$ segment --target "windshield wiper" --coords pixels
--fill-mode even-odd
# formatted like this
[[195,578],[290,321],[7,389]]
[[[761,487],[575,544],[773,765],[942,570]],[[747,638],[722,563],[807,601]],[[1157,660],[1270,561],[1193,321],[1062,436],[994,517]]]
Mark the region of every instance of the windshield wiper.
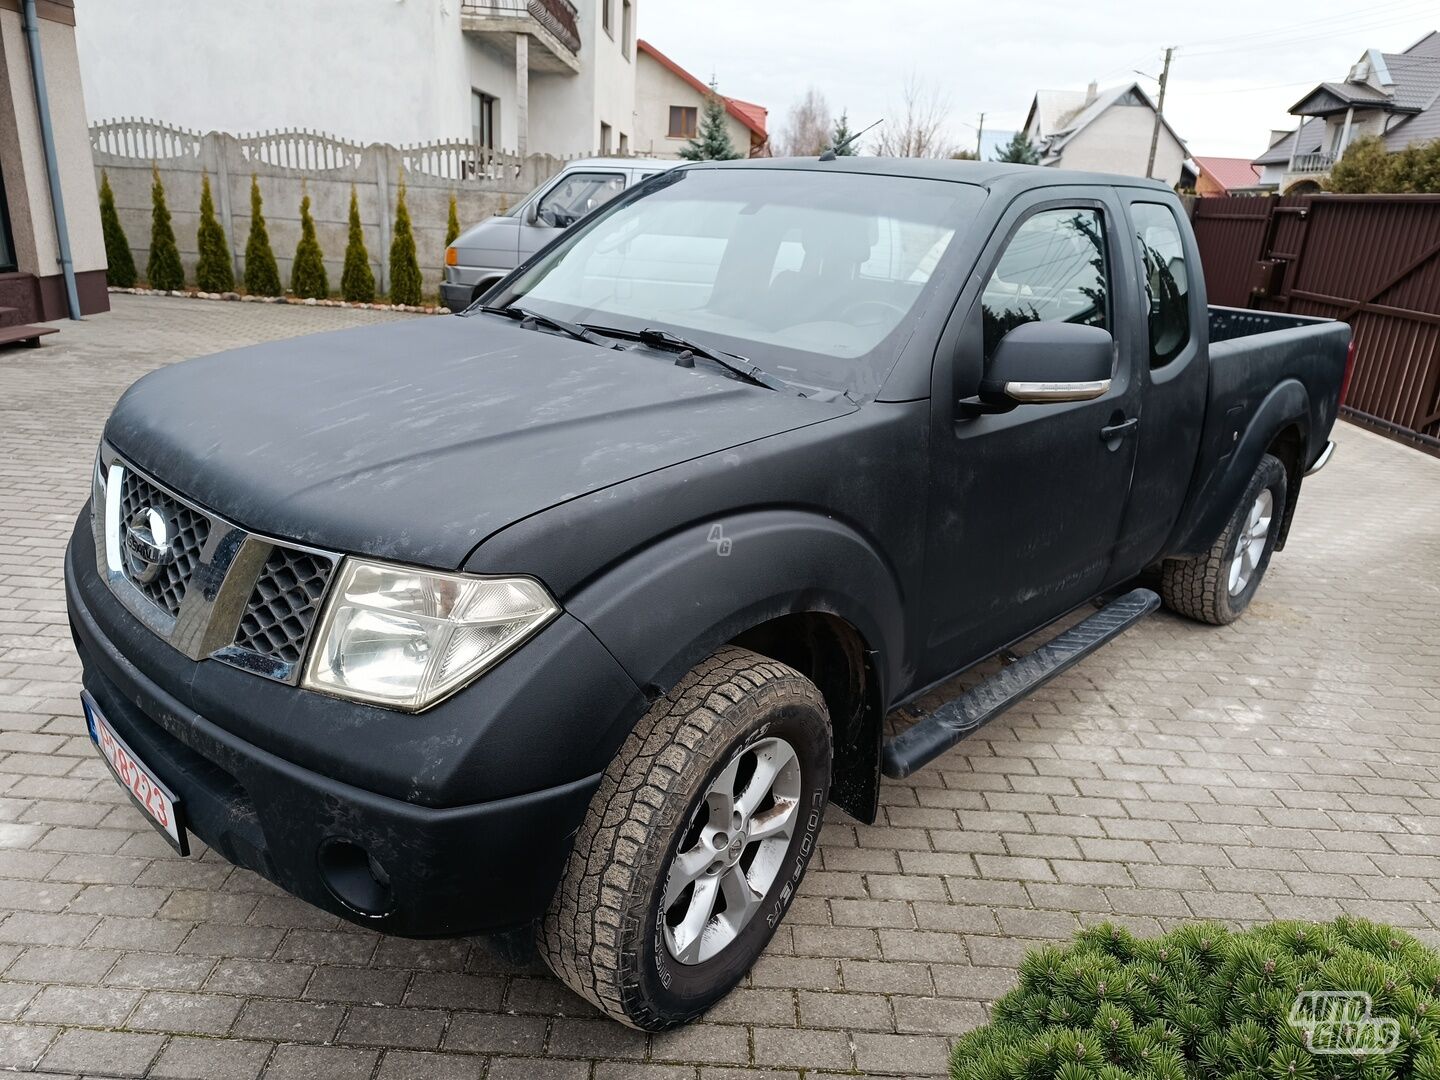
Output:
[[712,347],[702,345],[666,330],[648,327],[636,331],[622,330],[605,327],[592,327],[603,333],[629,338],[651,347],[681,352],[688,352],[705,358],[719,365],[747,382],[780,392],[793,393],[802,397],[806,396],[743,357]]
[[580,341],[606,348],[618,348],[593,331],[581,325],[523,308],[511,306],[482,305],[479,310],[486,313],[517,320],[523,325],[529,323],[544,326]]

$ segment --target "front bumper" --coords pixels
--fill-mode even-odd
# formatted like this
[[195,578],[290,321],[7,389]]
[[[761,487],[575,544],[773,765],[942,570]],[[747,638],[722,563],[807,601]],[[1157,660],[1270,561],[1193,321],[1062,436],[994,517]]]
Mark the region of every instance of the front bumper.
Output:
[[468,307],[473,300],[473,286],[462,285],[443,282],[440,287],[440,295],[443,305],[453,312],[459,312]]
[[[472,748],[438,734],[425,718],[391,714],[260,679],[212,660],[192,662],[155,637],[113,598],[96,574],[87,528],[77,528],[66,556],[66,588],[72,631],[84,670],[83,683],[119,735],[182,801],[190,831],[229,860],[254,871],[302,899],[365,926],[409,936],[443,936],[516,927],[543,914],[599,778],[599,770],[583,771],[593,760],[570,745],[533,739],[484,713],[493,705],[483,679],[454,698],[488,734],[489,757],[502,760],[517,751],[548,762],[551,775],[571,777],[540,789],[457,803],[436,797],[441,788],[421,786],[400,796],[351,783],[342,747],[353,749],[357,738],[384,761],[400,752],[387,753],[377,723],[421,743],[428,754],[468,756]],[[594,744],[597,762],[643,702],[633,684],[596,680],[591,657],[572,647],[572,662],[590,670],[581,687],[572,686],[571,711],[607,729]],[[261,734],[277,693],[292,699],[282,725],[300,733],[308,761],[301,764],[236,733],[238,714],[196,707],[206,683],[217,684]],[[363,851],[358,870],[376,876],[364,857],[372,860],[383,886],[380,900],[345,885],[357,867],[336,864],[335,852]],[[555,668],[539,657],[534,679],[555,681]],[[337,727],[324,721],[339,709],[359,717]],[[618,706],[618,724],[603,716],[609,706]],[[391,788],[403,778],[393,776],[378,786]],[[335,767],[314,767],[329,756]]]

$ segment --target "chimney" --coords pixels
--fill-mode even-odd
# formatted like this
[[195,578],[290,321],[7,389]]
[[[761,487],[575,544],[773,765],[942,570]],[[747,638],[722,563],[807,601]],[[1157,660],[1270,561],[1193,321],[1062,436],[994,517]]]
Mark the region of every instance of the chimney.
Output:
[[1092,80],[1088,85],[1084,104],[1088,105],[1096,101],[1098,88],[1096,80]]

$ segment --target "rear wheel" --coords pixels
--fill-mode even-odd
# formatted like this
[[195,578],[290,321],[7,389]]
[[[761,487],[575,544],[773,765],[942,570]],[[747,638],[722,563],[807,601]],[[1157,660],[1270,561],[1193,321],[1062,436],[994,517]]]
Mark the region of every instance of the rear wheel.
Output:
[[816,844],[828,793],[831,758],[829,714],[816,687],[792,668],[745,650],[726,647],[692,670],[675,689],[652,706],[609,767],[593,800],[539,935],[538,949],[557,977],[609,1015],[633,1027],[659,1031],[693,1019],[731,990],[758,958],[792,901]]
[[1248,606],[1260,584],[1274,550],[1287,497],[1287,476],[1284,466],[1275,456],[1264,455],[1229,523],[1206,555],[1191,559],[1166,560],[1161,570],[1161,594],[1167,608],[1197,620],[1217,625],[1232,623]]

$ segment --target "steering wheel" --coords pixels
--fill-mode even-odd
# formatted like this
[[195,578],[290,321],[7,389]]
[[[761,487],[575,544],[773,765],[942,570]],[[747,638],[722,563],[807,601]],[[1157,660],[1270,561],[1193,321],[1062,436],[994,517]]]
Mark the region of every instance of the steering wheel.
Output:
[[[886,300],[872,298],[860,302],[852,306],[848,311],[846,321],[858,326],[880,321],[884,318],[886,313],[891,313],[898,319],[903,318],[907,311],[904,307]],[[876,314],[868,318],[855,316],[867,309],[875,309]]]

